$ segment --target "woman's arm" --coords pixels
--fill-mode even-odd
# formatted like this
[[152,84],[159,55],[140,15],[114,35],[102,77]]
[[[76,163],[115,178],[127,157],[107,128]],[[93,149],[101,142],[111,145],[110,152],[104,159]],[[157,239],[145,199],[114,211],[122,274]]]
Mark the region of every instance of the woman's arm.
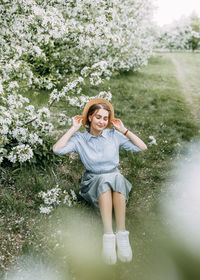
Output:
[[[140,150],[145,151],[147,148],[146,144],[137,136],[135,134],[128,130],[127,134],[126,132],[126,137],[130,139],[133,144],[137,146]],[[127,131],[127,129],[124,125],[120,119],[113,119],[111,122],[116,129],[123,134]]]
[[83,117],[77,115],[73,117],[73,124],[71,128],[57,141],[53,147],[53,151],[55,152],[66,146],[67,143],[72,136],[76,131],[78,131],[82,124]]

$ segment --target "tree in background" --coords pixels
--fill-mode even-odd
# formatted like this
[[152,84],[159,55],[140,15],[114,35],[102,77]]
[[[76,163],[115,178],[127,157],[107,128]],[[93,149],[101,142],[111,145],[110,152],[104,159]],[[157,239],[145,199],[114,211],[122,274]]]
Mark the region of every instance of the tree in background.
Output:
[[181,18],[180,20],[176,21],[169,25],[166,25],[161,28],[157,28],[157,30],[155,38],[155,44],[156,48],[160,49],[177,50],[199,50],[200,48],[200,19],[197,15],[193,13],[190,17],[186,18]]
[[200,18],[196,13],[192,13],[190,17],[190,25],[193,31],[192,35],[193,34],[194,34],[189,40],[189,44],[191,49],[194,50],[200,49]]

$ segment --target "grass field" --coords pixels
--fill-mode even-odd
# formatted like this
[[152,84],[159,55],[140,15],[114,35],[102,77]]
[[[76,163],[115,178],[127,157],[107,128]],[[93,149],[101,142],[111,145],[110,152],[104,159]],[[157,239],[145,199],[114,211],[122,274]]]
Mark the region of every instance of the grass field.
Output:
[[[125,151],[120,151],[120,170],[133,185],[127,209],[127,229],[131,231],[130,239],[134,252],[134,261],[130,264],[119,264],[108,273],[110,279],[143,279],[143,269],[148,268],[150,264],[148,256],[150,256],[152,240],[152,235],[157,235],[156,227],[157,223],[157,207],[160,196],[166,190],[173,179],[172,170],[174,161],[184,153],[185,146],[199,137],[199,118],[197,106],[200,94],[199,68],[200,54],[177,53],[157,54],[150,59],[148,66],[137,72],[117,74],[109,81],[105,82],[101,87],[85,88],[92,95],[109,88],[113,96],[112,103],[115,109],[115,116],[123,121],[126,126],[143,140],[148,145],[148,150],[143,153],[133,153]],[[57,184],[63,189],[69,190],[71,188],[78,192],[81,175],[84,169],[79,159],[75,156],[68,155],[64,157],[57,157],[53,160],[39,165],[29,166],[22,166],[17,169],[2,169],[0,183],[1,187],[0,192],[1,205],[0,210],[1,215],[0,224],[1,228],[0,239],[1,244],[0,257],[2,274],[16,261],[16,257],[26,253],[30,253],[55,262],[60,267],[66,266],[62,261],[62,254],[54,252],[54,242],[49,244],[49,238],[48,232],[55,228],[55,216],[57,226],[63,223],[63,214],[65,210],[75,218],[73,209],[77,209],[80,220],[84,219],[86,212],[89,231],[98,230],[95,237],[97,242],[101,242],[102,229],[99,215],[79,197],[79,203],[73,208],[61,208],[54,214],[46,216],[39,213],[40,200],[37,193],[53,188]],[[69,270],[76,279],[86,279],[84,273],[81,269],[76,271],[76,267],[72,263]],[[35,96],[34,102],[45,103],[46,98]],[[67,114],[80,114],[79,109],[73,109]],[[151,143],[150,135],[156,139],[156,145]],[[64,131],[60,131],[60,135],[55,135],[55,142]],[[80,223],[78,230],[83,230]],[[60,110],[56,106],[53,110]],[[65,104],[59,104],[62,108]]]

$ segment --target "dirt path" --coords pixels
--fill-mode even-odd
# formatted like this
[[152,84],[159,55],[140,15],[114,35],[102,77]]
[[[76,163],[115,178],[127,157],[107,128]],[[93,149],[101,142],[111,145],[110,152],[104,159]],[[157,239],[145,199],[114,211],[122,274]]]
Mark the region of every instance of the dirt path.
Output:
[[173,54],[168,54],[166,55],[170,58],[174,65],[175,66],[177,79],[179,82],[182,89],[182,93],[184,94],[186,100],[191,108],[191,112],[193,115],[196,122],[199,126],[200,128],[200,93],[195,90],[194,89],[191,85],[191,81],[189,79],[185,70],[184,65],[181,64],[176,55],[176,54],[171,53]]

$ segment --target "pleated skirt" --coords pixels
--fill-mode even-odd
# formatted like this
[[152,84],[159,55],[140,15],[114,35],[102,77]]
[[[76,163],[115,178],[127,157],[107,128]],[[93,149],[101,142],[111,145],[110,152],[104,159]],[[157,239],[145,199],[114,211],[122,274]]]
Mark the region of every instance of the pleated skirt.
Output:
[[86,171],[83,175],[81,181],[79,194],[87,201],[96,207],[99,208],[98,201],[98,197],[105,192],[109,190],[110,190],[121,193],[122,194],[126,197],[126,202],[128,202],[129,194],[130,191],[132,187],[131,183],[122,175],[118,169],[119,168],[116,168],[111,171],[107,172],[105,172],[93,173],[89,171]]

